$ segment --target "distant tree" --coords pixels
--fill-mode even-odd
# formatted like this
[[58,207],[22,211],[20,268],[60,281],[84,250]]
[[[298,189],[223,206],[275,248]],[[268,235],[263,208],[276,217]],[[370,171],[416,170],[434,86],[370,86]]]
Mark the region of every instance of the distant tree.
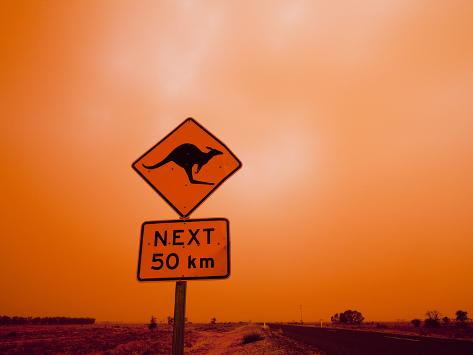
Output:
[[419,319],[413,319],[413,321],[412,319],[410,323],[414,326],[414,327],[419,328],[421,324],[421,320]]
[[216,318],[214,317],[213,316],[210,320],[210,324],[216,324]]
[[446,316],[442,318],[442,320],[444,324],[444,325],[448,325],[450,322],[450,318],[447,316]]
[[364,319],[363,315],[359,312],[355,310],[348,310],[344,312],[343,312],[341,318],[340,316],[341,321],[343,319],[345,323],[350,324],[360,324],[362,323]]
[[353,324],[360,324],[362,323],[364,319],[363,315],[359,312],[355,310],[347,310],[341,313],[337,313],[331,317],[331,321],[334,323]]
[[148,328],[152,331],[156,329],[157,327],[158,326],[156,317],[152,316],[150,320],[150,323],[148,324]]
[[468,312],[460,310],[459,309],[456,313],[456,321],[461,323],[465,323],[468,319]]
[[430,311],[426,312],[426,318],[424,321],[424,326],[428,328],[438,328],[440,325],[440,314],[438,311],[434,310],[432,311]]
[[13,325],[30,324],[37,325],[66,324],[95,324],[95,318],[81,318],[59,317],[43,317],[45,318],[37,317],[21,317],[15,316],[11,317],[5,316],[0,316],[0,324],[5,325]]
[[174,318],[170,316],[167,317],[167,322],[169,325],[173,325],[174,321]]

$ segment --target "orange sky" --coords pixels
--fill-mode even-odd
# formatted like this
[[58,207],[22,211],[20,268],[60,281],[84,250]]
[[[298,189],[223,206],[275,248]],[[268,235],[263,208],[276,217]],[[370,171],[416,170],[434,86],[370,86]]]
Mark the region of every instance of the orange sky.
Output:
[[178,218],[176,213],[131,169],[130,164],[188,116],[193,116],[220,139],[242,160],[244,166],[192,214],[192,218],[227,217],[231,222],[232,274],[228,280],[188,282],[187,314],[190,320],[291,320],[299,318],[299,304],[303,304],[304,320],[317,320],[351,307],[373,320],[412,319],[432,308],[450,316],[457,309],[473,310],[473,5],[471,1],[418,2],[393,0],[337,3],[309,1],[168,1],[132,2],[100,1],[12,2],[1,5],[0,177],[0,314],[93,316],[100,320],[147,321],[152,313],[162,319],[173,312],[174,282],[139,283],[136,279],[140,226],[143,221]]

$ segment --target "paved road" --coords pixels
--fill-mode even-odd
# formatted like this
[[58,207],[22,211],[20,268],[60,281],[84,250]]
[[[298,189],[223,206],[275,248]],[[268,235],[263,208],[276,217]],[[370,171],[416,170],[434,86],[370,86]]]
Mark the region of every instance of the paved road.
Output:
[[350,330],[329,328],[319,328],[311,326],[285,325],[277,324],[268,324],[272,330],[282,328],[284,334],[296,340],[304,342],[315,346],[329,355],[473,355],[473,341],[450,339],[443,339],[401,335],[378,332]]

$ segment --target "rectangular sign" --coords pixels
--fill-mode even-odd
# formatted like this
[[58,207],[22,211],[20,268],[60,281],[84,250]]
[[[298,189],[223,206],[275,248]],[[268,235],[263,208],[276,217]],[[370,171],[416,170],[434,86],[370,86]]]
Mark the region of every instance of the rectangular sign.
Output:
[[227,278],[230,274],[230,254],[229,221],[224,218],[157,221],[144,222],[142,226],[138,268],[138,281],[177,280],[208,279]]

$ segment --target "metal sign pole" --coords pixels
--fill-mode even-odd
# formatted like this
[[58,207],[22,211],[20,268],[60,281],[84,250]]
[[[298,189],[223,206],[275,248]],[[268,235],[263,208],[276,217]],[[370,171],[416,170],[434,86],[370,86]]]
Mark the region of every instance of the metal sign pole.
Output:
[[184,355],[184,337],[185,315],[186,291],[187,281],[176,281],[175,296],[174,318],[173,327],[173,332],[172,355]]

